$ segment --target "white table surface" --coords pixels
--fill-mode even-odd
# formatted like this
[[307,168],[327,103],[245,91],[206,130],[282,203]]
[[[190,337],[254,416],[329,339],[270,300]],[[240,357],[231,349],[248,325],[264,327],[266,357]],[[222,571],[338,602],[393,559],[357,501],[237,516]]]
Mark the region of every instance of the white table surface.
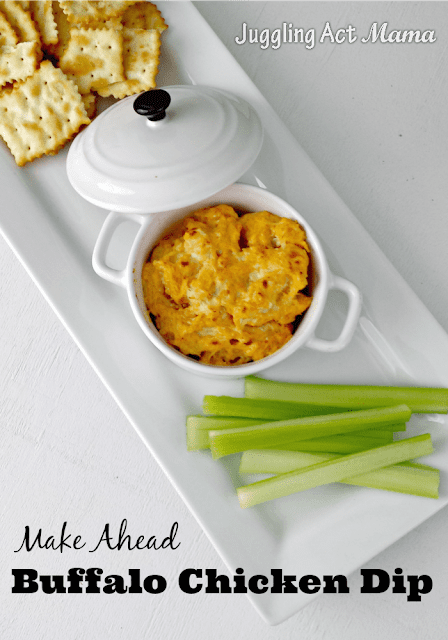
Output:
[[[448,585],[447,510],[442,511],[364,566],[393,573],[398,566],[407,574],[429,574],[433,580],[433,590],[419,602],[407,602],[405,594],[360,594],[360,573],[349,576],[350,594],[324,595],[277,628],[265,625],[243,595],[185,595],[176,586],[176,577],[185,567],[212,568],[226,572],[214,549],[5,242],[1,239],[0,423],[2,428],[0,478],[1,563],[0,636],[3,640],[78,639],[243,639],[372,640],[378,638],[442,640],[446,638]],[[446,331],[448,327],[447,247],[448,231],[448,82],[448,3],[440,2],[249,2],[199,2],[196,6],[263,93],[304,149]],[[11,595],[12,568],[29,567],[48,574],[61,573],[61,567],[102,567],[106,573],[124,574],[130,568],[163,575],[170,585],[161,595]],[[334,29],[355,25],[358,36],[366,36],[373,22],[388,22],[393,29],[435,29],[437,40],[434,44],[390,44],[386,43],[318,44],[308,51],[303,45],[284,44],[279,50],[261,49],[258,44],[235,45],[244,21],[249,27],[274,29],[285,22],[320,33],[328,20]],[[177,521],[179,549],[154,552],[99,549],[92,556],[86,551],[64,551],[63,566],[60,552],[45,550],[14,553],[21,543],[25,525],[48,536],[58,534],[65,520],[69,531],[92,543],[108,521],[115,532],[124,517],[132,534],[164,538]]]

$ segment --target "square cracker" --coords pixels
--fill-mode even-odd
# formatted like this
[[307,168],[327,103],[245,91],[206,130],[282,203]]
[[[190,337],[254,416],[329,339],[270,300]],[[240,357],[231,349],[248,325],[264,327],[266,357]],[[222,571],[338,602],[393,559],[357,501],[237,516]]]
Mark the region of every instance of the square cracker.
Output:
[[15,31],[9,22],[4,14],[0,12],[0,47],[9,46],[15,46],[18,42],[18,37]]
[[160,34],[158,30],[131,29],[125,28],[123,31],[123,61],[126,80],[122,82],[112,83],[106,87],[98,89],[98,93],[103,97],[112,96],[116,98],[121,98],[154,88],[156,85],[156,77],[158,69],[160,46]]
[[54,154],[79,130],[81,126],[90,122],[75,84],[66,77],[61,70],[54,67],[50,61],[43,61],[38,71],[24,81],[16,83],[10,91],[4,91],[0,96],[0,133],[13,154],[18,165],[22,166],[26,163],[45,154]]
[[136,2],[136,0],[113,0],[109,1],[97,0],[92,1],[90,0],[77,1],[61,0],[60,5],[63,10],[66,14],[69,22],[84,25],[97,21],[105,21],[111,18],[122,15],[127,8]]
[[126,10],[122,17],[122,22],[125,28],[141,29],[145,29],[149,30],[156,29],[161,32],[165,30],[167,26],[157,6],[149,2],[138,2]]
[[0,3],[0,11],[4,14],[16,33],[19,39],[19,42],[30,42],[35,41],[40,42],[40,36],[32,19],[30,12],[24,9],[19,2],[12,0],[2,0]]
[[124,72],[127,79],[137,79],[150,88],[155,87],[155,77],[157,73],[160,49],[160,33],[156,30],[134,29],[125,29],[123,31],[124,66]]
[[78,86],[80,93],[88,93],[92,90],[98,91],[109,84],[121,81],[125,79],[123,68],[123,36],[121,32],[110,28],[99,29],[71,28],[70,33],[70,39],[59,61],[59,66]]
[[[68,21],[67,16],[61,8],[59,3],[52,1],[52,8],[54,19],[56,25],[57,39],[56,44],[52,44],[47,47],[47,51],[57,60],[59,60],[67,46],[70,39],[70,30],[76,26],[83,26],[81,25],[74,25]],[[119,17],[115,18],[111,18],[105,22],[96,22],[89,23],[88,28],[92,29],[101,28],[112,28],[116,30],[122,30],[122,25]]]
[[31,4],[31,14],[39,30],[43,45],[57,44],[58,40],[58,35],[57,26],[54,18],[52,4],[52,0],[34,0]]
[[7,46],[0,49],[0,87],[11,82],[23,80],[32,75],[37,68],[38,62],[40,58],[40,50],[38,42],[27,42],[20,43],[15,46]]

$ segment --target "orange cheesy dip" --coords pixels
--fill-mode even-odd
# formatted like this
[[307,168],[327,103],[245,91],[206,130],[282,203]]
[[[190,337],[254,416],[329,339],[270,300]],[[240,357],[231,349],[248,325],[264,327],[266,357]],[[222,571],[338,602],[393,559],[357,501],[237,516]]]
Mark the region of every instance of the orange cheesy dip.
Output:
[[142,272],[143,290],[146,306],[159,332],[168,343],[184,354],[210,365],[238,365],[261,359],[282,347],[292,337],[294,321],[309,308],[312,299],[303,292],[308,282],[309,252],[305,232],[297,221],[277,216],[265,211],[239,215],[229,205],[220,205],[197,211],[180,222],[154,249]]

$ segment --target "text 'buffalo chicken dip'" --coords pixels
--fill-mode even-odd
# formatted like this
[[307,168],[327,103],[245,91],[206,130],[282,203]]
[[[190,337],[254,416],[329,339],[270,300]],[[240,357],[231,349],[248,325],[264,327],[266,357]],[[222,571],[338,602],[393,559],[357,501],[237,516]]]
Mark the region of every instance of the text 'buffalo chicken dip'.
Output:
[[291,338],[295,319],[305,312],[312,298],[304,293],[308,282],[309,251],[305,232],[298,222],[263,211],[239,216],[232,207],[225,204],[197,211],[183,220],[157,244],[143,270],[142,276],[145,304],[159,332],[170,345],[205,364],[220,365],[236,365],[258,360],[276,351]]

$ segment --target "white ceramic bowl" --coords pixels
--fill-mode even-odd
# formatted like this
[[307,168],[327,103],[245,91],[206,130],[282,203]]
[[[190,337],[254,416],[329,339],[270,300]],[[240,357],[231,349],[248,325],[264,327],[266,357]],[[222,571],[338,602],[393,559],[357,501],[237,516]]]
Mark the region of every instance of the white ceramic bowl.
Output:
[[[211,197],[186,207],[157,214],[146,215],[112,212],[107,217],[96,243],[93,255],[93,267],[98,275],[127,289],[129,302],[139,325],[153,344],[173,362],[188,371],[201,375],[219,377],[240,377],[259,372],[285,359],[303,345],[321,351],[332,352],[341,350],[349,343],[356,328],[362,304],[361,295],[357,287],[345,279],[334,275],[330,272],[320,242],[309,225],[295,209],[274,194],[257,187],[235,183]],[[154,325],[144,304],[141,277],[142,269],[153,248],[173,224],[200,208],[224,203],[244,211],[252,212],[266,210],[280,216],[296,219],[305,229],[311,252],[312,275],[310,284],[313,301],[292,337],[284,346],[271,355],[252,363],[233,366],[206,365],[180,353],[163,339]],[[329,289],[338,289],[346,294],[349,302],[347,315],[340,335],[332,341],[316,338],[314,334],[324,309]],[[126,268],[122,270],[112,269],[106,262],[107,250],[116,229],[123,221],[136,221],[140,226],[131,250]]]

